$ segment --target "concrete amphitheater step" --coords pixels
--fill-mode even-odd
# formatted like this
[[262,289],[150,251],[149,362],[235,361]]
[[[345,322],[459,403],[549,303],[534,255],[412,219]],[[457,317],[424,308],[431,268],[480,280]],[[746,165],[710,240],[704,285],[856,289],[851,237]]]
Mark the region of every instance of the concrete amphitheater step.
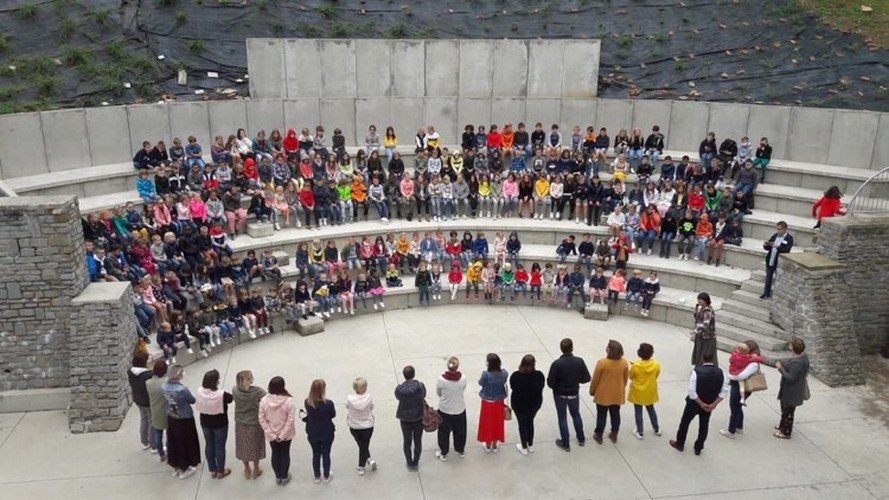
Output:
[[755,288],[754,290],[744,289],[744,283],[750,283],[749,281],[741,284],[741,289],[733,292],[732,293],[730,298],[734,301],[756,307],[767,312],[769,303],[759,298],[762,291],[762,286],[754,283],[749,284]]
[[741,315],[754,319],[762,319],[766,321],[770,321],[770,311],[766,302],[757,298],[759,296],[754,296],[757,302],[749,302],[738,300],[734,294],[741,291],[737,290],[729,295],[723,305],[723,310]]
[[788,342],[791,336],[779,327],[771,323],[769,319],[757,318],[753,318],[724,309],[725,305],[730,299],[723,301],[717,313],[717,325],[728,325],[753,332],[761,335],[783,340]]
[[749,340],[756,341],[762,352],[763,357],[767,358],[767,364],[774,365],[774,361],[783,361],[790,358],[790,353],[787,348],[788,342],[784,340],[761,334],[745,329],[722,323],[717,326],[717,348],[723,351],[731,352],[737,344]]

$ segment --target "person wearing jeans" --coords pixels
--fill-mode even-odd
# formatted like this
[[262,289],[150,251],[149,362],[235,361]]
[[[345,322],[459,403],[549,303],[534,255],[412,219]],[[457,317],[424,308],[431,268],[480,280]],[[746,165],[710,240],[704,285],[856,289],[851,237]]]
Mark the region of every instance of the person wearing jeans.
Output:
[[197,390],[196,401],[196,408],[200,415],[200,422],[205,440],[205,458],[213,479],[221,479],[231,474],[231,469],[225,467],[226,452],[225,448],[228,434],[227,406],[233,402],[233,395],[219,388],[220,373],[214,369],[204,374],[201,388]]
[[422,448],[423,418],[425,407],[426,388],[423,384],[415,379],[415,370],[413,366],[407,364],[402,371],[405,381],[397,386],[394,393],[398,403],[396,418],[400,420],[403,439],[403,449],[408,470],[417,471]]
[[145,383],[153,377],[152,371],[147,368],[148,355],[147,352],[138,352],[133,355],[132,366],[127,373],[133,399],[139,409],[140,417],[140,442],[143,449],[156,449],[152,446],[151,433],[151,418],[150,400]]
[[306,424],[307,438],[312,450],[312,465],[314,476],[314,482],[318,485],[322,480],[322,472],[324,482],[328,483],[332,480],[330,451],[334,440],[335,428],[333,421],[336,416],[334,403],[326,398],[326,382],[322,379],[317,379],[312,382],[308,398],[304,401],[305,413],[303,420]]
[[295,435],[294,419],[295,415],[295,410],[292,397],[285,387],[285,380],[279,376],[275,376],[269,381],[268,394],[260,401],[259,414],[259,421],[266,437],[270,441],[271,453],[271,465],[275,473],[278,486],[285,486],[292,478],[289,473],[290,463],[290,449],[292,440]]
[[599,360],[595,366],[589,392],[593,396],[597,411],[596,425],[593,438],[597,443],[602,444],[602,438],[607,419],[610,414],[611,420],[611,430],[608,436],[612,442],[616,442],[621,423],[620,414],[620,406],[624,404],[629,371],[629,365],[623,357],[623,347],[617,340],[610,340],[606,347],[606,357]]
[[459,370],[459,359],[455,357],[450,357],[447,362],[447,370],[438,378],[436,392],[439,397],[439,407],[438,412],[442,420],[438,430],[438,449],[435,455],[444,463],[449,452],[450,440],[450,435],[453,434],[454,449],[461,458],[464,456],[467,433],[467,423],[464,393],[467,386],[467,378]]
[[579,385],[590,382],[591,378],[589,371],[583,359],[573,355],[573,341],[569,338],[565,338],[560,342],[561,356],[552,363],[546,380],[547,385],[553,392],[557,414],[560,438],[556,440],[556,445],[565,451],[570,451],[569,436],[567,421],[567,414],[570,413],[575,429],[578,445],[583,446],[585,441],[582,419],[579,410]]
[[146,381],[145,385],[148,395],[151,418],[150,445],[151,453],[158,453],[161,462],[166,461],[166,449],[164,445],[163,435],[167,427],[167,420],[165,411],[166,403],[162,388],[168,369],[167,363],[162,359],[157,359],[152,368],[152,378]]
[[644,436],[643,407],[647,412],[655,435],[661,435],[659,423],[654,405],[658,400],[658,385],[657,381],[660,373],[660,364],[652,358],[654,352],[653,345],[646,343],[641,343],[637,351],[640,360],[631,363],[629,370],[630,387],[627,396],[627,400],[634,405],[635,429],[633,433],[636,438],[642,440]]
[[347,423],[359,449],[359,458],[357,470],[358,475],[365,475],[365,467],[369,466],[372,470],[376,470],[378,464],[371,457],[369,448],[374,429],[373,400],[367,392],[367,381],[360,377],[353,380],[353,389],[355,393],[348,396],[346,401],[347,415]]

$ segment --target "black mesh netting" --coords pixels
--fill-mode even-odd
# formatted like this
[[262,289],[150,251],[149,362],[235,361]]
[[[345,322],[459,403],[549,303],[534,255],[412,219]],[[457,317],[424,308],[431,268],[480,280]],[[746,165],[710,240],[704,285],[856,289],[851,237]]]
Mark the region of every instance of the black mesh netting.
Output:
[[[0,112],[57,107],[156,101],[162,98],[213,99],[247,95],[245,38],[254,37],[372,38],[601,38],[600,96],[800,104],[808,106],[889,110],[887,51],[869,46],[860,35],[841,33],[825,27],[790,0],[573,0],[558,2],[539,0],[374,0],[360,1],[304,0],[6,0],[0,8]],[[176,83],[180,68],[188,72],[187,86]],[[209,78],[206,72],[217,72],[219,78]]]

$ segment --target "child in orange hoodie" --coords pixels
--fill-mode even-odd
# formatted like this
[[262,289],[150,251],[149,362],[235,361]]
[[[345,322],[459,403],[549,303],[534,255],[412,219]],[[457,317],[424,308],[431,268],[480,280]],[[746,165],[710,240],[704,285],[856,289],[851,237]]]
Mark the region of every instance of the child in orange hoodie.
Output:
[[366,186],[362,180],[361,176],[357,175],[353,177],[353,181],[351,187],[351,193],[354,209],[355,219],[357,219],[358,209],[359,204],[363,207],[363,212],[364,220],[368,221],[368,213],[367,190]]
[[617,304],[620,293],[624,292],[626,287],[625,274],[625,269],[617,269],[609,280],[608,287],[608,298],[612,303]]
[[697,261],[703,261],[708,243],[713,236],[714,229],[713,225],[709,220],[708,214],[702,214],[695,228],[696,246],[694,260]]

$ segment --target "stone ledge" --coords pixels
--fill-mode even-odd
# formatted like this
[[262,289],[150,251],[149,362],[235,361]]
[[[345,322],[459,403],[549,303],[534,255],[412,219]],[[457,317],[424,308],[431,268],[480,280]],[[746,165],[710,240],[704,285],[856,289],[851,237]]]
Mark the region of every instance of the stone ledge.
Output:
[[27,196],[5,197],[0,197],[0,207],[7,209],[11,208],[33,212],[45,211],[47,209],[57,210],[66,205],[76,203],[76,197],[73,195],[58,195],[56,196]]
[[607,305],[603,304],[587,304],[584,309],[584,315],[585,319],[597,320],[602,321],[607,321],[608,317],[609,309]]
[[86,288],[77,296],[71,300],[71,305],[84,305],[92,303],[118,302],[124,294],[128,294],[130,287],[129,282],[99,282],[88,284]]
[[296,332],[302,336],[307,336],[323,332],[324,330],[324,321],[320,318],[316,316],[311,316],[306,319],[299,319],[296,324]]
[[845,265],[824,255],[811,252],[805,253],[795,253],[781,254],[782,263],[796,265],[810,271],[827,271],[845,268]]
[[53,388],[51,389],[41,389],[19,390],[6,391],[0,392],[0,414],[5,413],[64,410],[68,408],[71,398],[71,388]]

